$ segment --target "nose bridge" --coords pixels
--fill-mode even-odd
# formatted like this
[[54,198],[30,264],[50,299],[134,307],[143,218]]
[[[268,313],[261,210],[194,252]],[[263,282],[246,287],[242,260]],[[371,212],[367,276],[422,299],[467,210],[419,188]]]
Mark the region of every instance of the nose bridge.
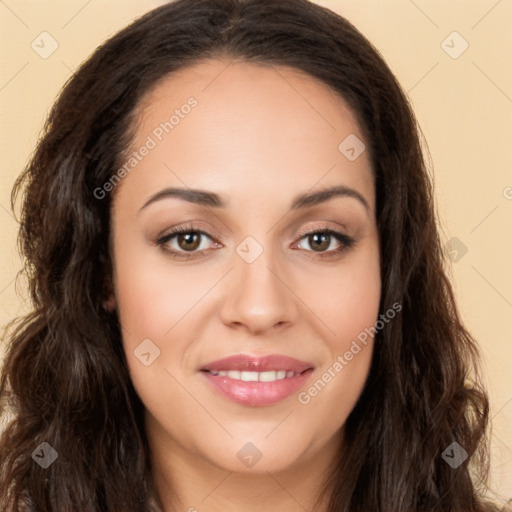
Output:
[[284,276],[279,276],[281,266],[278,260],[278,254],[269,246],[265,246],[252,237],[247,237],[237,247],[234,256],[234,268],[232,274],[231,284],[226,295],[222,312],[224,322],[228,324],[244,324],[250,331],[263,331],[282,324],[294,321],[295,307],[292,299],[293,295],[283,282],[285,280]]

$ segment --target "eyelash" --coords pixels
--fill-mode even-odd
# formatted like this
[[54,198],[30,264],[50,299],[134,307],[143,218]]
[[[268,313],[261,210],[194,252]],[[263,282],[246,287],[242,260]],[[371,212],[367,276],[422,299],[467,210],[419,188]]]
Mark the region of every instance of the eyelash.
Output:
[[[170,256],[177,259],[185,259],[194,258],[196,254],[209,250],[197,251],[179,251],[166,249],[164,246],[171,240],[180,234],[188,234],[193,233],[202,235],[217,243],[213,237],[206,232],[191,225],[186,225],[175,228],[170,232],[155,241],[155,245],[159,246]],[[310,250],[306,250],[306,252],[316,252],[316,256],[320,258],[332,257],[348,250],[355,244],[355,240],[347,235],[327,227],[322,227],[309,231],[300,231],[298,241],[308,236],[319,234],[325,234],[335,238],[340,243],[340,247],[326,252],[318,252]]]

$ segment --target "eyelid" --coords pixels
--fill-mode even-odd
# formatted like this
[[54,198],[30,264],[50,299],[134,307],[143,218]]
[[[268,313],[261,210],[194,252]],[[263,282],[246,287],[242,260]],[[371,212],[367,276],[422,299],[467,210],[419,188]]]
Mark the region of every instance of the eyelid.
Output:
[[[317,257],[327,257],[336,255],[351,247],[356,242],[353,238],[325,224],[314,227],[301,229],[297,235],[292,245],[295,245],[306,237],[319,233],[326,233],[331,236],[336,238],[341,245],[340,248],[322,252],[304,250],[307,253],[313,253]],[[181,233],[188,233],[193,232],[209,238],[217,246],[224,246],[215,237],[206,231],[190,223],[172,229],[165,234],[158,237],[154,244],[159,246],[163,246],[172,239]],[[192,259],[210,251],[212,248],[195,251],[171,250],[163,248],[164,251],[173,257],[187,259]]]
[[297,240],[293,245],[297,244],[306,237],[319,233],[328,235],[335,238],[341,245],[339,248],[321,252],[313,251],[305,251],[306,253],[313,254],[319,258],[327,258],[339,255],[352,247],[357,242],[354,238],[344,233],[337,229],[331,227],[328,225],[325,224],[310,228],[304,228],[299,231]]
[[188,233],[192,232],[200,234],[209,239],[217,246],[223,246],[213,235],[191,223],[189,224],[183,225],[173,228],[157,238],[153,243],[158,246],[161,246],[164,251],[170,256],[178,258],[189,259],[211,250],[211,248],[200,251],[195,251],[189,252],[181,250],[169,249],[165,249],[164,246],[171,240],[181,233]]
[[219,236],[216,234],[211,234],[211,232],[215,232],[214,228],[210,226],[204,228],[199,224],[193,221],[184,224],[178,225],[163,231],[163,234],[158,235],[154,242],[156,244],[160,243],[176,234],[193,232],[200,233],[209,238],[213,240],[218,241]]
[[339,234],[343,234],[336,228],[334,228],[329,225],[324,223],[324,224],[317,225],[312,227],[301,228],[297,234],[297,238],[302,238],[305,236],[321,232],[329,232]]

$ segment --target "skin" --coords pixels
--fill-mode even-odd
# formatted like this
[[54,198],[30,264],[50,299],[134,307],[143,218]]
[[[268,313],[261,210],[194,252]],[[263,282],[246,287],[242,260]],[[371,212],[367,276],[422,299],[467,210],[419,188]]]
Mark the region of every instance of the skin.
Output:
[[[123,343],[133,383],[146,408],[146,423],[156,485],[166,511],[310,511],[322,480],[343,445],[343,427],[367,380],[373,347],[372,339],[307,405],[299,403],[297,393],[273,405],[258,407],[235,404],[211,388],[199,369],[207,363],[234,354],[262,355],[279,354],[314,363],[315,369],[303,389],[308,389],[349,347],[358,334],[377,321],[381,287],[373,176],[367,152],[350,162],[337,147],[351,133],[367,144],[347,103],[324,84],[294,69],[209,59],[163,79],[138,106],[136,134],[129,152],[139,149],[160,123],[192,96],[199,102],[123,179],[115,191],[112,213],[113,294],[106,306],[116,307],[123,330]],[[168,187],[194,188],[217,193],[226,200],[226,208],[198,205],[171,196],[142,207],[153,195]],[[368,207],[355,197],[339,196],[317,205],[290,210],[294,197],[340,184],[360,193]],[[173,227],[192,224],[210,235],[201,238],[192,253],[185,242],[175,238],[162,247],[154,243]],[[333,237],[318,248],[315,241],[300,231],[327,227],[352,237],[356,243],[339,254],[334,251],[342,245]],[[144,339],[150,339],[160,350],[160,355],[147,367],[133,353]],[[264,251],[250,264],[235,249],[250,235]],[[244,466],[236,454],[249,441],[261,452],[261,459],[251,467]],[[164,247],[192,256],[189,260],[172,258]],[[331,257],[319,256],[330,250]]]

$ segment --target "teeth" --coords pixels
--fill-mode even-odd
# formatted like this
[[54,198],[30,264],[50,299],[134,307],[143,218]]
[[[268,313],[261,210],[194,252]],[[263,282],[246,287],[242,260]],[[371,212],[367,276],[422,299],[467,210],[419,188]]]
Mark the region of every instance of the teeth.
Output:
[[295,376],[295,372],[283,370],[258,372],[254,371],[237,371],[233,370],[227,371],[223,370],[221,371],[211,371],[210,373],[217,376],[226,377],[236,380],[239,380],[247,382],[271,382],[287,378],[291,378]]
[[276,374],[280,372],[272,371],[264,371],[266,372],[261,372],[259,376],[259,381],[264,382],[271,382],[277,380],[278,376]]
[[240,380],[248,382],[253,381],[258,381],[258,372],[242,371],[240,375]]

